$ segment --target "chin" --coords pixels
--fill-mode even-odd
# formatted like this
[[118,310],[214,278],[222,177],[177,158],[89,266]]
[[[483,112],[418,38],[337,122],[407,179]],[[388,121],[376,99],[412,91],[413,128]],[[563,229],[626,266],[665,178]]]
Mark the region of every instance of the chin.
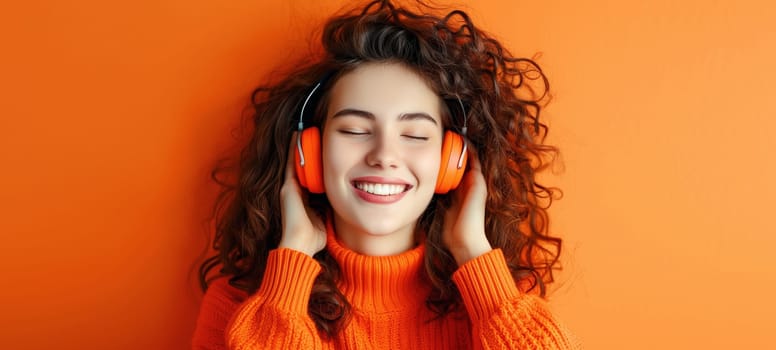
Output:
[[413,219],[404,217],[404,218],[388,213],[354,213],[352,212],[344,215],[340,215],[340,221],[356,232],[371,236],[388,236],[397,233],[405,232],[408,230],[413,233],[417,222],[417,218]]
[[368,235],[377,236],[386,236],[406,230],[414,231],[415,225],[415,221],[407,222],[397,222],[400,220],[392,219],[388,217],[384,217],[379,220],[370,219],[364,220],[360,220],[359,225],[362,231]]

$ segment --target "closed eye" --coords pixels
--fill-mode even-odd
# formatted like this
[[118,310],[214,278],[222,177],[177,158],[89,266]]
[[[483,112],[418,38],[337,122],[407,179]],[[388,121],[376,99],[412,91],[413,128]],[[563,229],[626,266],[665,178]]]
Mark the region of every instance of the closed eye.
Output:
[[358,136],[363,135],[367,135],[368,133],[369,132],[358,130],[342,129],[337,131],[340,132],[338,133],[349,135],[354,135]]
[[408,135],[402,135],[402,136],[413,140],[424,141],[430,140],[429,139],[429,137],[418,136]]

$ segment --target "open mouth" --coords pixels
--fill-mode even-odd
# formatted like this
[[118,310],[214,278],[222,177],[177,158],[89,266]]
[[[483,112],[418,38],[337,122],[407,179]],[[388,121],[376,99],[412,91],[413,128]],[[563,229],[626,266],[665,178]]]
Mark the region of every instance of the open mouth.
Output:
[[358,182],[354,182],[353,185],[358,189],[367,193],[380,196],[389,196],[399,194],[405,192],[410,189],[411,186],[406,184],[382,184],[378,183]]

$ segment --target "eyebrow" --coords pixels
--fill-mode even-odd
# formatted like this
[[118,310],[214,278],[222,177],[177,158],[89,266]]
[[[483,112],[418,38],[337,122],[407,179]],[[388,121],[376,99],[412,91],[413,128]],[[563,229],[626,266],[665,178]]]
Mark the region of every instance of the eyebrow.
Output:
[[[339,111],[335,113],[331,119],[347,115],[350,115],[364,118],[372,120],[376,119],[375,115],[370,112],[351,108],[347,108]],[[435,125],[438,125],[438,122],[432,117],[429,114],[421,112],[413,112],[411,113],[403,113],[397,118],[401,121],[416,120],[427,120],[431,122]]]

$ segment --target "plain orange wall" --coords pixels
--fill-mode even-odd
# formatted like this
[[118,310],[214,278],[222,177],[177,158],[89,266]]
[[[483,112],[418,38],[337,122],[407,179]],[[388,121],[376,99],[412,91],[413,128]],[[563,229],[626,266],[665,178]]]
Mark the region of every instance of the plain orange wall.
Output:
[[[200,298],[190,272],[204,245],[208,213],[215,191],[207,172],[230,145],[230,137],[251,90],[271,68],[305,50],[307,33],[323,16],[346,1],[168,1],[44,1],[6,3],[0,15],[0,114],[2,271],[0,342],[5,349],[187,349]],[[504,40],[514,53],[529,56],[542,51],[539,61],[550,77],[556,95],[546,114],[551,127],[550,142],[561,146],[565,167],[545,180],[564,189],[566,197],[553,206],[553,231],[566,238],[565,268],[551,300],[557,313],[591,349],[763,348],[774,345],[776,227],[774,223],[776,124],[776,68],[776,28],[770,23],[776,6],[767,1],[530,1],[490,0],[467,6],[478,23]]]

